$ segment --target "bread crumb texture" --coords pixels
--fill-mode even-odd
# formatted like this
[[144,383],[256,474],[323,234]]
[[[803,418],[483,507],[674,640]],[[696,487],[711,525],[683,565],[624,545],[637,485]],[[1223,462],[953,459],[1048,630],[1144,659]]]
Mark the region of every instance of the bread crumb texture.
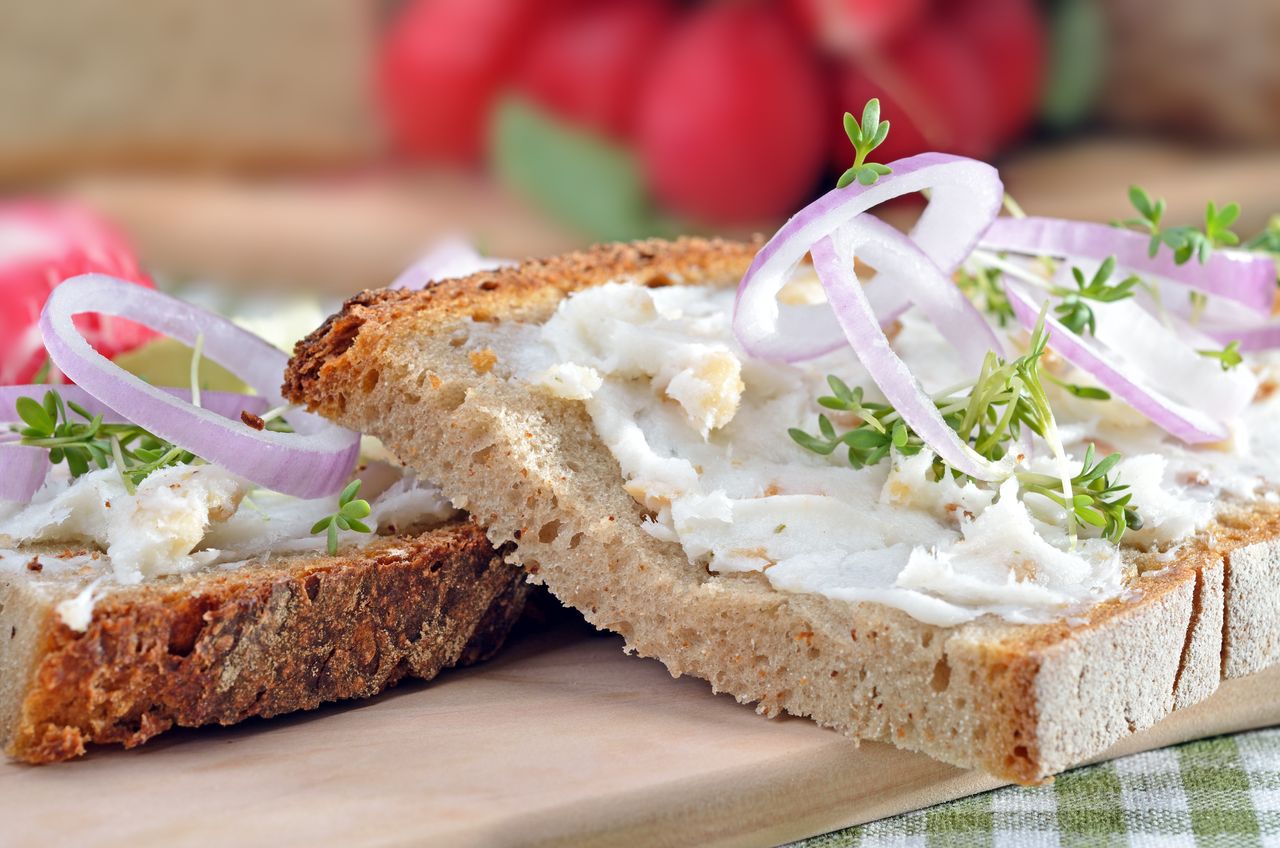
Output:
[[221,724],[315,708],[328,701],[371,696],[407,676],[429,679],[447,667],[479,661],[497,650],[522,608],[526,587],[518,571],[501,561],[478,527],[460,522],[414,536],[388,538],[367,549],[335,557],[297,556],[226,572],[208,572],[107,590],[97,603],[87,632],[75,633],[53,614],[52,593],[27,581],[0,582],[0,624],[8,643],[0,643],[0,664],[6,683],[0,690],[0,712],[6,753],[31,763],[49,763],[82,755],[88,745],[118,743],[131,748],[174,726]]

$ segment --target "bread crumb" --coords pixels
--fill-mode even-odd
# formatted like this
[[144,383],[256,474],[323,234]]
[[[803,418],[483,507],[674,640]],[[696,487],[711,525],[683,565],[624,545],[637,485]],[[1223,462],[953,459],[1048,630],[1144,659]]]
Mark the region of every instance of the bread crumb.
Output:
[[492,349],[486,348],[470,351],[468,357],[474,371],[479,375],[488,374],[499,359]]
[[264,420],[260,417],[244,409],[240,415],[241,420],[244,424],[257,431],[263,431],[266,425]]
[[38,557],[33,557],[26,565],[26,569],[33,572],[39,572],[43,570],[43,566]]

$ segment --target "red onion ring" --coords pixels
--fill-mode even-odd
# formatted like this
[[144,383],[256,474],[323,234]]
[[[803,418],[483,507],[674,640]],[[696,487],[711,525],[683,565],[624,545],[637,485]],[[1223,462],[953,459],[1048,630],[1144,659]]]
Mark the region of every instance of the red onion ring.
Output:
[[1013,456],[1008,456],[997,462],[991,462],[968,446],[945,421],[933,400],[894,350],[886,337],[855,273],[853,259],[856,251],[867,257],[880,271],[909,276],[917,263],[929,261],[904,234],[896,234],[896,241],[882,241],[884,235],[871,229],[851,225],[841,228],[836,235],[822,237],[810,249],[815,269],[824,288],[832,313],[844,336],[874,381],[902,418],[941,459],[955,469],[976,479],[991,481],[1005,479],[1013,469]]
[[1034,217],[996,219],[981,237],[981,245],[989,250],[1074,259],[1086,259],[1100,262],[1113,255],[1119,267],[1149,278],[1153,277],[1206,293],[1233,300],[1263,315],[1270,315],[1276,289],[1276,266],[1271,259],[1263,255],[1236,250],[1216,249],[1204,265],[1194,260],[1178,265],[1167,247],[1162,247],[1154,258],[1148,255],[1149,237],[1140,233],[1096,223]]
[[12,444],[0,444],[0,468],[4,469],[0,476],[0,502],[12,501],[23,503],[28,502],[36,491],[43,485],[50,468],[48,451],[38,448]]
[[[1227,427],[1209,415],[1171,398],[1161,391],[1135,381],[1110,363],[1107,348],[1068,329],[1051,315],[1045,315],[1045,322],[1050,346],[1069,362],[1094,376],[1102,386],[1121,398],[1163,430],[1190,444],[1221,441],[1229,435]],[[1005,290],[1016,317],[1025,329],[1033,329],[1040,317],[1040,305],[1032,294],[1018,284],[1006,279]]]
[[762,358],[797,362],[827,353],[846,344],[841,326],[821,304],[781,307],[776,297],[812,245],[876,205],[900,196],[930,188],[932,198],[909,236],[943,273],[951,273],[971,252],[983,232],[997,216],[1004,192],[997,171],[983,162],[946,154],[926,153],[892,162],[893,172],[867,187],[857,183],[842,189],[833,189],[790,218],[757,254],[740,283],[735,302],[733,326],[736,337],[749,354]]
[[[40,401],[48,390],[55,389],[65,401],[77,403],[92,415],[102,414],[104,423],[131,423],[131,419],[124,417],[78,386],[33,384],[21,386],[0,386],[0,423],[15,423],[19,420],[16,414],[15,404],[18,398],[25,396]],[[227,392],[206,390],[201,392],[201,407],[229,419],[239,420],[241,412],[247,411],[257,416],[269,410],[268,401],[261,396]],[[162,387],[161,391],[166,392],[181,400],[190,401],[190,390]]]
[[268,489],[303,498],[321,497],[339,491],[349,480],[359,449],[359,435],[299,409],[289,414],[295,434],[253,430],[206,409],[198,408],[123,371],[93,349],[74,327],[72,317],[88,311],[130,319],[191,345],[203,333],[205,355],[240,377],[271,405],[284,405],[279,387],[288,357],[264,340],[221,317],[175,298],[101,275],[86,275],[68,280],[52,292],[41,315],[40,325],[51,360],[76,384],[135,423],[163,438]]
[[435,282],[447,279],[466,276],[480,271],[493,270],[516,263],[509,260],[491,258],[481,255],[468,240],[460,236],[454,235],[442,239],[424,255],[401,273],[388,288],[395,289],[419,290]]
[[1280,321],[1274,320],[1253,325],[1235,326],[1201,325],[1200,330],[1217,344],[1224,345],[1238,341],[1238,349],[1243,352],[1254,352],[1274,349],[1280,347]]

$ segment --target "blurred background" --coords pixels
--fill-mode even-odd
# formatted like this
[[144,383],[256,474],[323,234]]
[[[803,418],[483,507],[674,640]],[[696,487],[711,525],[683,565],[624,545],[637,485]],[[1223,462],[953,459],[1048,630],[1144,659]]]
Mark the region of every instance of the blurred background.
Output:
[[0,0],[0,190],[9,198],[58,197],[109,223],[158,279],[341,294],[386,284],[439,236],[464,233],[492,255],[516,257],[557,252],[599,240],[692,232],[736,234],[771,230],[800,205],[828,188],[853,157],[839,118],[877,95],[893,128],[879,161],[927,150],[951,151],[997,162],[1013,195],[1031,212],[1107,220],[1127,213],[1126,187],[1135,182],[1170,201],[1170,223],[1198,222],[1207,199],[1242,203],[1241,235],[1256,233],[1280,205],[1280,5],[1272,0],[461,0],[53,0]]

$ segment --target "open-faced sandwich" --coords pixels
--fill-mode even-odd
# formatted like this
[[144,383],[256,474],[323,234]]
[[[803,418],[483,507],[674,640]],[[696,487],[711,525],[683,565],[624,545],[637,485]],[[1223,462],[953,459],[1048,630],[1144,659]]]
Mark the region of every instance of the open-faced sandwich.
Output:
[[[407,676],[429,679],[445,667],[477,661],[497,650],[522,608],[526,588],[480,532],[416,475],[381,455],[362,455],[361,436],[287,405],[278,393],[287,355],[231,321],[154,290],[116,238],[94,220],[64,208],[17,205],[0,209],[3,277],[11,295],[25,286],[39,320],[1,340],[7,381],[24,384],[0,386],[0,723],[0,746],[12,757],[38,764],[82,755],[89,743],[139,744],[170,727],[222,723],[316,707],[326,701],[371,695]],[[145,383],[105,357],[155,330],[193,347],[190,388],[164,389]],[[245,394],[202,390],[204,358],[236,374],[255,391]],[[30,382],[53,375],[60,385]]]
[[[1236,207],[1209,208],[1205,230],[1163,226],[1163,205],[1133,190],[1139,218],[1116,226],[1025,217],[1008,201],[993,167],[954,155],[926,154],[883,165],[867,159],[887,131],[873,101],[861,121],[845,116],[858,159],[840,185],[794,216],[766,243],[687,239],[621,244],[485,272],[414,291],[364,292],[296,348],[283,395],[345,426],[371,433],[485,527],[535,581],[675,674],[695,674],[770,716],[786,710],[860,738],[882,740],[1024,783],[1042,779],[1209,695],[1223,678],[1248,674],[1280,659],[1280,456],[1274,448],[1280,324],[1272,319],[1276,265],[1261,249],[1233,249]],[[921,192],[929,204],[907,235],[866,214],[879,203]]]

